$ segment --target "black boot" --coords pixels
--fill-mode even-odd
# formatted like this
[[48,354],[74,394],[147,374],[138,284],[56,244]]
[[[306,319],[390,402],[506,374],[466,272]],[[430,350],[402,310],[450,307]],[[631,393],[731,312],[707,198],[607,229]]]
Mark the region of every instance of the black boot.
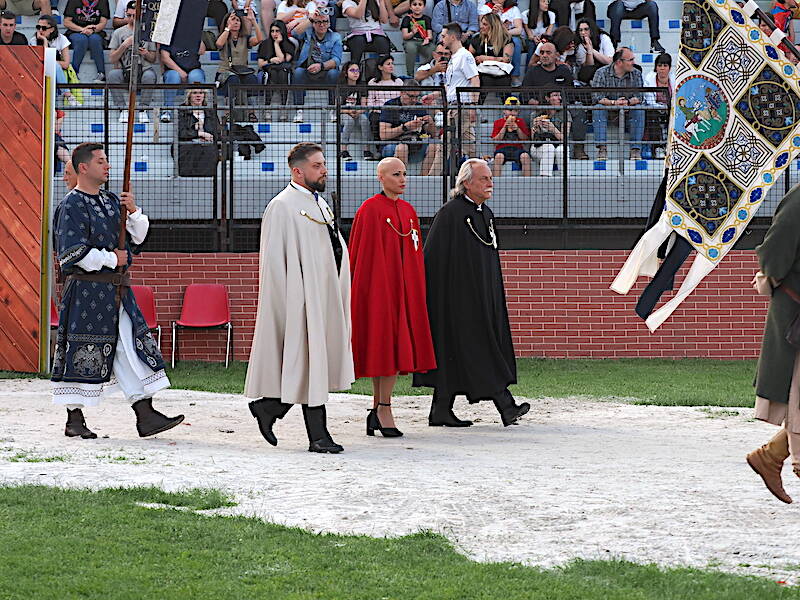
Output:
[[75,409],[67,409],[68,416],[65,428],[65,436],[70,437],[80,437],[83,439],[96,439],[97,435],[92,431],[86,427],[86,423],[81,408]]
[[292,404],[282,403],[279,398],[263,398],[259,400],[250,402],[249,407],[251,414],[257,419],[260,431],[265,440],[271,445],[276,446],[278,441],[272,430],[276,420],[284,417],[292,406]]
[[145,398],[134,403],[132,407],[136,415],[137,420],[136,425],[138,433],[140,437],[146,437],[158,434],[166,431],[180,424],[184,419],[184,415],[180,415],[170,418],[156,410],[152,406],[152,398]]
[[462,420],[456,417],[452,410],[454,405],[455,397],[453,396],[446,398],[435,389],[434,392],[428,422],[429,426],[462,427],[470,427],[474,422],[467,420]]
[[526,402],[517,405],[513,397],[507,388],[493,401],[501,417],[504,426],[508,426],[514,423],[522,416],[529,412],[530,408],[530,404]]
[[302,406],[305,424],[309,440],[309,452],[326,453],[339,453],[343,451],[343,447],[333,441],[326,427],[326,406],[309,407],[307,404]]

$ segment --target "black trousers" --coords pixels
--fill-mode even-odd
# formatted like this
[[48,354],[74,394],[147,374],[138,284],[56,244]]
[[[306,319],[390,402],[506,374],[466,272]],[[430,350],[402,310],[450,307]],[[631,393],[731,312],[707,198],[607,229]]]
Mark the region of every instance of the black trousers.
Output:
[[380,55],[390,54],[391,45],[389,38],[381,35],[372,35],[372,39],[368,43],[365,35],[355,35],[348,38],[347,42],[350,52],[350,61],[359,65],[363,54],[366,51],[374,52]]

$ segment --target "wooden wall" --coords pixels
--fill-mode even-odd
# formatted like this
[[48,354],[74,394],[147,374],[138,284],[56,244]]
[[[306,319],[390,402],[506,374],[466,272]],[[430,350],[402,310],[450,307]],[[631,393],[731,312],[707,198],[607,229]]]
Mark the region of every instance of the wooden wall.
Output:
[[39,370],[41,275],[41,245],[43,190],[42,164],[43,154],[44,69],[42,48],[22,46],[0,46],[0,176],[3,180],[0,184],[0,370],[35,372]]

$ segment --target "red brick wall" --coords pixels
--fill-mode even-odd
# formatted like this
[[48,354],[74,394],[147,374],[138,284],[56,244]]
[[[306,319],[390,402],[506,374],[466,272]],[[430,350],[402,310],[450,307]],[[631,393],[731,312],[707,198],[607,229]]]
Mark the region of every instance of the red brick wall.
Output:
[[[749,283],[758,265],[753,251],[732,252],[655,334],[650,334],[643,322],[634,314],[634,307],[646,280],[641,280],[628,296],[620,296],[607,289],[628,254],[623,251],[507,251],[502,253],[510,317],[518,356],[615,358],[624,357],[705,357],[719,359],[753,358],[757,356],[768,301],[754,294]],[[154,287],[159,320],[164,332],[162,350],[167,358],[171,350],[170,323],[179,317],[183,291],[189,283],[222,283],[228,287],[234,327],[235,358],[241,360],[248,358],[254,324],[258,289],[258,254],[202,254],[146,253],[138,257],[132,272],[135,283]],[[220,330],[179,333],[180,358],[184,359],[218,361],[224,360],[225,333]],[[678,275],[676,286],[682,281],[686,267]]]

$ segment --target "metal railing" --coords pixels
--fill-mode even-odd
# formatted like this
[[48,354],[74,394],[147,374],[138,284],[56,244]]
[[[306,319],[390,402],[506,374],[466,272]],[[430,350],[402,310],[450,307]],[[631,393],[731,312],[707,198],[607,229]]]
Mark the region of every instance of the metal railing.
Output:
[[[661,154],[665,146],[667,106],[601,107],[591,103],[591,94],[604,92],[595,88],[563,88],[561,105],[528,104],[531,98],[541,98],[542,89],[488,88],[484,104],[444,104],[444,88],[359,86],[355,89],[367,98],[372,91],[387,94],[408,91],[427,97],[426,104],[395,107],[347,105],[352,86],[306,86],[304,104],[298,103],[296,86],[232,86],[228,97],[218,96],[214,84],[139,86],[154,96],[145,109],[148,123],[138,123],[134,137],[133,185],[141,206],[151,216],[152,230],[148,245],[151,250],[178,251],[250,251],[258,249],[259,219],[267,203],[289,180],[285,158],[289,148],[300,140],[322,143],[330,167],[328,196],[345,231],[361,201],[379,191],[372,159],[403,152],[410,163],[406,198],[414,205],[425,228],[446,197],[465,154],[487,158],[496,174],[492,205],[507,248],[629,248],[643,226],[663,174]],[[118,191],[122,169],[123,129],[109,92],[125,86],[93,85],[67,85],[67,89],[84,93],[84,104],[64,107],[63,139],[70,149],[82,141],[100,141],[108,148],[113,170],[109,188]],[[528,157],[523,160],[514,152],[498,152],[496,145],[510,141],[492,137],[495,122],[513,108],[529,128],[545,120],[559,125],[561,138],[517,140]],[[219,120],[218,132],[210,143],[186,136],[186,126],[195,108],[177,104],[169,95],[199,88],[206,91],[206,120],[213,115]],[[421,111],[431,116],[423,134],[408,140],[380,139],[380,114]],[[763,231],[782,192],[776,189],[750,229]],[[632,109],[644,114],[645,140],[628,139]],[[599,155],[593,125],[607,123],[606,156]],[[612,90],[616,93],[653,94],[655,88]],[[797,174],[795,168],[783,180],[787,192]],[[512,94],[522,103],[514,107],[502,104]],[[465,136],[465,126],[474,126],[474,137]],[[745,243],[754,244],[759,235],[743,237]],[[602,110],[609,118],[594,118]],[[638,145],[641,156],[629,152]]]

